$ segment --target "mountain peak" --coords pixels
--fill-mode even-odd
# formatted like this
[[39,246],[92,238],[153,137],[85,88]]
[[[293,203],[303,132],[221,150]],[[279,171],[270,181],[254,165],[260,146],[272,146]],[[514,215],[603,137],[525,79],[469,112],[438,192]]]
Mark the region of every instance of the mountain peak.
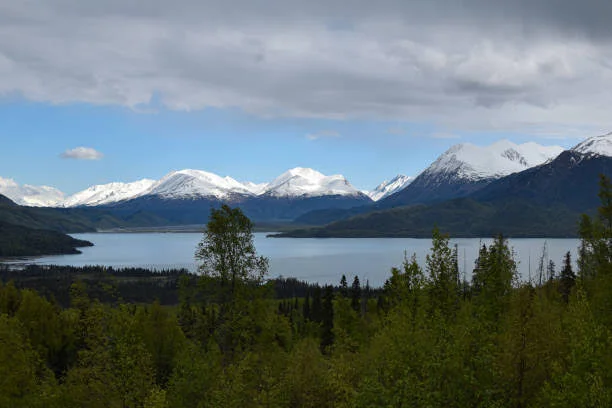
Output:
[[69,197],[61,204],[65,207],[92,206],[110,204],[137,197],[146,193],[152,187],[156,180],[146,179],[136,181],[128,183],[118,182],[113,182],[105,184],[92,186]]
[[561,153],[564,149],[559,146],[544,146],[531,142],[519,145],[504,139],[484,147],[468,143],[454,145],[438,158],[425,172],[433,173],[455,174],[460,178],[477,180],[500,177],[541,164]]
[[308,168],[296,167],[285,172],[278,177],[269,184],[264,194],[279,197],[290,197],[309,196],[313,197],[327,195],[338,195],[347,196],[360,195],[361,193],[357,190],[341,175],[335,175],[327,176],[315,170]]
[[319,179],[325,177],[325,175],[311,168],[297,167],[285,171],[282,175],[277,178],[285,176],[296,176],[314,179]]
[[0,194],[3,194],[11,200],[20,205],[39,207],[53,207],[61,205],[64,199],[64,193],[54,187],[44,186],[20,185],[12,179],[0,177]]
[[148,195],[156,195],[165,198],[193,198],[209,196],[219,198],[226,198],[234,193],[249,195],[253,194],[247,187],[229,176],[223,177],[217,175],[213,173],[200,170],[187,169],[171,172],[158,181],[154,183],[146,193]]
[[606,134],[592,137],[588,138],[571,149],[573,151],[583,154],[601,155],[604,156],[612,157],[612,132]]
[[414,177],[399,174],[389,181],[385,180],[380,184],[372,191],[364,192],[374,201],[378,201],[406,188],[414,179]]

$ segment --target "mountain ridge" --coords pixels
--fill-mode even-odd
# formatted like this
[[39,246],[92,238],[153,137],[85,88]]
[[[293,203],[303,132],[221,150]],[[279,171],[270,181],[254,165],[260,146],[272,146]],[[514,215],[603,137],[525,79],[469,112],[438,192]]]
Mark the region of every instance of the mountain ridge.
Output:
[[[489,236],[501,233],[508,236],[540,236],[559,237],[576,236],[578,219],[582,213],[595,214],[599,203],[599,174],[612,175],[612,133],[588,139],[563,152],[553,159],[519,172],[495,180],[463,197],[426,204],[413,204],[387,209],[382,208],[333,221],[326,226],[292,231],[279,235],[289,237],[365,237],[388,236],[417,237],[427,235],[435,225],[454,236]],[[305,225],[308,220],[308,214],[300,218]],[[319,214],[319,220],[327,214]]]

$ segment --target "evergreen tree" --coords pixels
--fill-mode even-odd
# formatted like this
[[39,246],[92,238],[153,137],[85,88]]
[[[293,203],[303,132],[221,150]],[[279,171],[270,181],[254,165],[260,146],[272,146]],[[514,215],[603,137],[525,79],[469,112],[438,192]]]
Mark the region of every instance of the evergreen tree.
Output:
[[304,301],[302,310],[302,314],[305,321],[311,319],[310,299],[310,294],[311,293],[307,292]]
[[343,274],[340,281],[340,295],[345,298],[349,297],[348,296],[348,285],[346,276]]
[[323,314],[323,310],[321,290],[320,286],[316,285],[313,290],[313,297],[311,311],[311,320],[317,322],[322,322]]
[[360,313],[362,293],[360,282],[358,276],[355,276],[351,288],[351,307],[355,312]]
[[333,288],[330,284],[325,287],[322,308],[322,323],[321,346],[322,353],[330,350],[328,349],[333,345],[334,339],[333,329],[334,327],[334,309],[333,298],[334,300]]
[[449,246],[449,236],[441,234],[437,227],[433,230],[432,241],[432,247],[430,253],[426,257],[426,263],[427,269],[431,283],[431,293],[430,300],[432,303],[432,310],[437,310],[446,318],[450,318],[454,317],[458,303],[458,272],[455,266],[453,252]]
[[517,278],[516,264],[513,258],[512,253],[508,247],[506,239],[499,235],[488,249],[484,246],[481,248],[477,266],[473,274],[474,301],[478,309],[479,315],[491,322],[497,322],[502,314],[506,309],[508,297]]
[[556,273],[555,268],[555,263],[551,260],[550,259],[548,264],[547,271],[547,278],[549,282],[552,282],[555,278]]
[[572,289],[575,285],[576,276],[572,268],[572,264],[570,250],[565,255],[563,263],[563,267],[561,271],[559,283],[559,291],[565,303],[567,303],[569,299]]
[[476,296],[480,293],[485,283],[486,278],[488,269],[487,262],[488,264],[488,250],[485,244],[481,245],[479,250],[479,254],[475,261],[475,266],[472,275],[472,294]]

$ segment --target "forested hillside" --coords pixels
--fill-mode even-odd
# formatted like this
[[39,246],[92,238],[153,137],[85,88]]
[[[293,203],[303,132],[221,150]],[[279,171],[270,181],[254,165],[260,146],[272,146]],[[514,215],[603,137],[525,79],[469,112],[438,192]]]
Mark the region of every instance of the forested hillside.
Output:
[[[612,196],[608,182],[604,180],[601,194],[602,206],[596,217],[583,216],[579,228],[581,239],[579,269],[574,271],[569,254],[557,263],[543,263],[530,280],[519,282],[511,250],[500,236],[488,247],[482,247],[470,281],[459,275],[456,252],[445,235],[434,229],[430,252],[422,268],[413,257],[392,270],[382,291],[373,292],[362,282],[339,277],[339,289],[311,287],[290,299],[274,300],[272,287],[265,283],[267,260],[256,255],[252,242],[252,225],[240,211],[225,207],[211,214],[211,221],[196,254],[203,266],[201,277],[180,280],[178,305],[173,307],[152,303],[130,303],[116,296],[106,301],[87,290],[89,284],[79,280],[70,286],[69,307],[60,307],[55,300],[5,282],[0,290],[0,406],[21,407],[448,407],[612,407],[612,276]],[[113,294],[112,280],[105,290]]]
[[4,196],[0,195],[0,222],[11,224],[34,229],[45,229],[68,233],[74,233],[91,232],[100,229],[104,229],[137,226],[153,226],[166,225],[168,221],[143,211],[136,211],[129,214],[114,214],[104,210],[95,208],[51,208],[19,206]]
[[0,222],[0,257],[30,256],[41,255],[70,254],[76,254],[81,253],[75,248],[88,246],[92,246],[91,242],[75,239],[67,235],[54,231],[28,228]]
[[[564,206],[555,204],[545,205],[534,204],[525,199],[508,197],[507,199],[493,202],[483,202],[468,198],[460,198],[433,205],[418,205],[395,208],[388,210],[374,211],[333,222],[321,227],[314,227],[291,230],[275,235],[281,237],[401,237],[424,238],[431,236],[431,230],[435,225],[454,237],[493,237],[498,234],[510,237],[576,237],[580,213],[568,209]],[[318,213],[313,212],[299,220],[304,224],[330,221],[331,212],[322,211]]]

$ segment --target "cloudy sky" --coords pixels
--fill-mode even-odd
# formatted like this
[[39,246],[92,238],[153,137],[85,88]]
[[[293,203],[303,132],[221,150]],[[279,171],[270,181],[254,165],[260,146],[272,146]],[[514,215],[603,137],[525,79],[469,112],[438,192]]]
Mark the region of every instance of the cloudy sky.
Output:
[[612,3],[608,0],[299,0],[104,0],[0,0],[0,175],[22,183],[54,185],[70,193],[96,183],[160,177],[173,169],[196,168],[255,182],[267,181],[292,166],[313,167],[327,174],[342,173],[359,188],[369,188],[398,173],[415,175],[453,143],[468,142],[484,145],[505,137],[516,142],[533,140],[543,144],[574,145],[584,137],[612,131],[610,108],[612,101]]

